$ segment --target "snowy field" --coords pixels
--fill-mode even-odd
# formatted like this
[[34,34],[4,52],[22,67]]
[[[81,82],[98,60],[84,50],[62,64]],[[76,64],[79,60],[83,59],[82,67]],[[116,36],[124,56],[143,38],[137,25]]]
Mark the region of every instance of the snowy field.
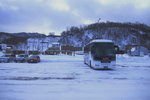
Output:
[[33,63],[34,64],[22,63],[0,63],[0,100],[150,100],[150,58],[146,56],[147,57],[130,57],[126,55],[117,57],[117,62],[115,70],[93,70],[83,63],[83,57],[81,56],[55,55],[51,55],[47,56],[41,55],[42,60],[39,64]]

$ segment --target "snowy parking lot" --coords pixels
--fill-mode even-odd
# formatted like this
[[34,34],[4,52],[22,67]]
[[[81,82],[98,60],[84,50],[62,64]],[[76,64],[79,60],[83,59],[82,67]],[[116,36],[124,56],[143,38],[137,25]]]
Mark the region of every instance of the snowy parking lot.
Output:
[[41,55],[41,63],[0,63],[0,100],[150,100],[150,57],[147,56],[143,57],[130,57],[126,55],[117,57],[117,62],[115,70],[93,70],[83,63],[83,56],[81,55],[74,56],[62,55]]

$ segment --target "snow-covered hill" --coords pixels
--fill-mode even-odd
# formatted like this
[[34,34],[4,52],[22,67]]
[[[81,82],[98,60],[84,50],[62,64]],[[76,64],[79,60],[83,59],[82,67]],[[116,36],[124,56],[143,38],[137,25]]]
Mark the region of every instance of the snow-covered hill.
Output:
[[149,47],[150,41],[150,27],[143,24],[125,23],[105,22],[107,23],[99,23],[91,24],[86,26],[78,27],[72,27],[66,31],[62,32],[61,44],[65,44],[77,46],[83,46],[89,42],[90,40],[95,39],[110,39],[114,41],[116,45],[118,45],[122,48],[120,49],[124,49],[126,45],[142,45],[150,49],[150,45]]

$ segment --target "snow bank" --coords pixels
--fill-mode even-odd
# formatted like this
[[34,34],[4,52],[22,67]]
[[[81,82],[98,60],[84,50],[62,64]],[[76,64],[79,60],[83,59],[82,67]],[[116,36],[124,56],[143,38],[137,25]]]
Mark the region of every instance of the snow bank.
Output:
[[138,66],[150,66],[150,57],[148,56],[141,57],[139,56],[129,56],[125,54],[126,55],[121,55],[117,56],[117,61],[116,59],[117,63],[118,64],[119,64],[131,66],[131,65]]

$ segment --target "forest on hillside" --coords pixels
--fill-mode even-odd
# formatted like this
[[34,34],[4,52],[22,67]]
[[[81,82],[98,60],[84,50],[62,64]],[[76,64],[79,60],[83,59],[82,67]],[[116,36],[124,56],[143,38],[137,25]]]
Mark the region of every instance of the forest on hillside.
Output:
[[89,25],[86,25],[78,27],[73,26],[68,29],[67,30],[62,32],[61,37],[61,38],[60,42],[63,44],[78,46],[83,46],[87,44],[87,43],[93,39],[110,39],[114,41],[116,45],[118,45],[123,49],[124,49],[126,45],[142,45],[150,49],[150,27],[144,24],[136,23],[127,23],[109,22],[102,22],[98,23],[94,23]]
[[4,43],[10,45],[16,45],[20,43],[26,43],[28,38],[42,38],[46,37],[46,35],[38,33],[29,33],[23,32],[19,33],[15,33],[11,34],[13,33],[0,32],[0,43]]

